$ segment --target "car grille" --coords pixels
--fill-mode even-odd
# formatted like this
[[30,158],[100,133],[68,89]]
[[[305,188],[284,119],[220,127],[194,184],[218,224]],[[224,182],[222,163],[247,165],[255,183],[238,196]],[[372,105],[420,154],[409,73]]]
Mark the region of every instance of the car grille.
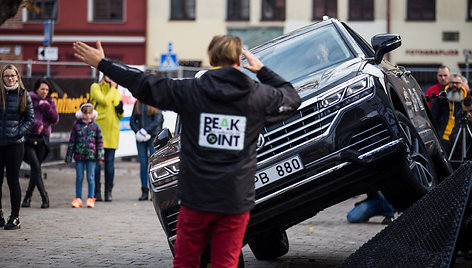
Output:
[[271,157],[279,154],[306,142],[314,139],[322,135],[329,127],[337,111],[330,109],[320,109],[320,101],[297,111],[297,113],[288,119],[283,121],[266,125],[266,126],[261,133],[264,137],[264,142],[262,149],[258,150],[257,158],[258,162],[262,161]]
[[168,237],[172,237],[176,235],[177,225],[177,217],[179,213],[179,206],[173,206],[168,208],[170,209],[164,212],[164,217],[165,217],[169,232]]
[[393,140],[385,126],[380,122],[375,122],[370,124],[363,126],[357,129],[354,133],[349,144],[349,149],[354,149],[361,153],[367,152],[386,144]]

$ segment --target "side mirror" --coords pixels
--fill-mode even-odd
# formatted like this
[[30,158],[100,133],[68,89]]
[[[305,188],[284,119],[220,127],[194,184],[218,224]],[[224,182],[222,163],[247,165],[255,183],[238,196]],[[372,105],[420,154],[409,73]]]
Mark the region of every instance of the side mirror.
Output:
[[375,63],[380,64],[385,54],[401,46],[401,38],[399,35],[395,34],[380,34],[373,36],[371,40],[371,44],[375,51]]
[[154,140],[152,144],[155,149],[157,150],[162,147],[165,146],[172,137],[172,135],[169,129],[167,128],[165,128],[161,130]]

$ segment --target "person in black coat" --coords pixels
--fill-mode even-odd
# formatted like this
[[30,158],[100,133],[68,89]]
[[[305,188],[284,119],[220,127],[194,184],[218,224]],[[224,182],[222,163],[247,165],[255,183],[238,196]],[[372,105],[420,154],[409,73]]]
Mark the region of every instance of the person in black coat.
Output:
[[[216,267],[237,267],[245,231],[249,218],[249,211],[255,206],[255,195],[254,178],[256,167],[256,141],[266,121],[274,121],[286,119],[296,111],[302,101],[292,85],[264,65],[251,53],[242,49],[242,42],[238,37],[230,35],[214,36],[208,47],[209,60],[213,68],[197,78],[176,80],[157,75],[151,75],[118,62],[106,59],[99,41],[96,50],[82,42],[74,42],[75,56],[97,68],[118,83],[129,89],[134,97],[146,104],[179,113],[182,124],[178,197],[181,204],[178,217],[177,230],[177,239],[175,245],[174,267],[196,267],[208,240],[211,236],[211,263]],[[260,82],[255,81],[239,70],[243,67],[256,74]],[[248,64],[241,67],[241,55],[247,59]]]
[[[8,64],[1,69],[0,94],[0,195],[0,226],[4,226],[4,229],[11,230],[20,228],[19,214],[21,199],[21,190],[19,180],[19,173],[24,154],[24,136],[34,123],[34,113],[32,101],[30,95],[24,88],[19,71],[14,65]],[[11,213],[6,224],[3,215],[1,203],[1,189],[3,182],[5,168],[6,170],[6,177],[10,192],[11,209]]]

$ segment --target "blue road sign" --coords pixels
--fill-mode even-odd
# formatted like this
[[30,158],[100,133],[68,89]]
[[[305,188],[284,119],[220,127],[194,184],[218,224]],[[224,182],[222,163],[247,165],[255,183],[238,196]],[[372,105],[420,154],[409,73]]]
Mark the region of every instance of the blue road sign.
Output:
[[46,45],[51,45],[53,41],[52,42],[53,32],[53,23],[55,23],[51,20],[48,20],[44,22],[44,32],[43,30],[44,35],[44,39],[43,44]]
[[169,54],[161,54],[160,67],[161,70],[166,71],[176,71],[178,68],[177,55],[168,53]]

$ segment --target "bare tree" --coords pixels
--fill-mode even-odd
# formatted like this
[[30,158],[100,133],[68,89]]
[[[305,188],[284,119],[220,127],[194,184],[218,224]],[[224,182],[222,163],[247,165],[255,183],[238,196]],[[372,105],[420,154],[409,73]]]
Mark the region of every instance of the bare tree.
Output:
[[27,9],[36,13],[39,13],[39,8],[33,4],[34,0],[0,0],[0,25],[1,25],[7,20],[13,17],[17,14],[19,8],[24,7],[28,8]]

